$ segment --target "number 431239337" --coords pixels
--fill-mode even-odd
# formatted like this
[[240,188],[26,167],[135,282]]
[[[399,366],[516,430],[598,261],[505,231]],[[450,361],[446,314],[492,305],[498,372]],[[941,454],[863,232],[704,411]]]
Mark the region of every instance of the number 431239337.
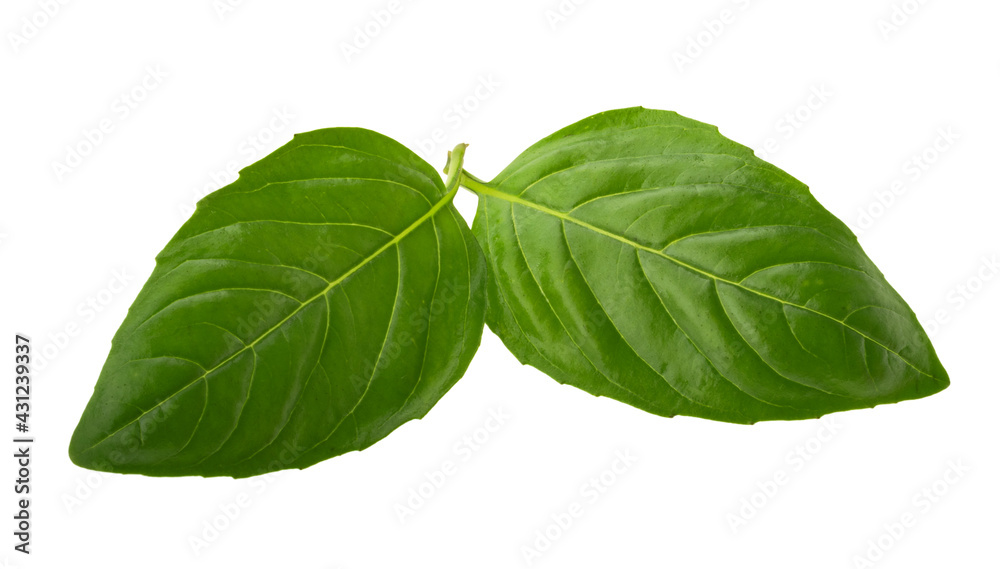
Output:
[[16,426],[18,432],[24,433],[28,431],[28,427],[30,408],[30,379],[29,375],[30,351],[29,339],[20,335],[16,335],[15,344],[16,381],[15,392],[15,417],[17,421]]

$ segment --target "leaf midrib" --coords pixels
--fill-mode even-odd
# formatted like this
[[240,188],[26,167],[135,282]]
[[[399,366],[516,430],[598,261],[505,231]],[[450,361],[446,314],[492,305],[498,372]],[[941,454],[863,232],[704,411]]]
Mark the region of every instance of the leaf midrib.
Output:
[[470,175],[462,175],[461,184],[479,195],[498,199],[530,208],[584,228],[638,249],[658,256],[696,273],[700,274],[715,281],[724,283],[779,303],[804,310],[834,321],[899,358],[904,363],[919,373],[938,382],[942,380],[922,370],[900,354],[842,320],[809,307],[790,302],[717,275],[684,262],[662,251],[649,247],[620,235],[608,231],[562,212],[523,198],[501,191],[495,187]]
[[209,375],[237,357],[248,349],[252,350],[254,346],[282,326],[308,305],[325,295],[387,250],[401,242],[408,235],[417,228],[433,217],[452,200],[459,187],[456,183],[454,187],[449,191],[424,214],[401,232],[363,260],[353,266],[339,277],[329,282],[328,286],[314,296],[304,301],[287,316],[252,341],[248,343],[221,362],[209,369],[189,383],[178,389],[156,404],[84,450],[86,452],[91,450],[143,418],[143,417],[178,395],[204,379]]

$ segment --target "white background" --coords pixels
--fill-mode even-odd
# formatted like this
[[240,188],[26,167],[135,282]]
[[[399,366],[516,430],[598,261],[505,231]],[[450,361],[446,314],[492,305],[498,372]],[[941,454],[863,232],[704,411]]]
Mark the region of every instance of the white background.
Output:
[[[645,2],[634,0],[464,2],[401,0],[390,22],[379,26],[371,13],[388,9],[389,1],[65,2],[43,15],[48,0],[5,0],[0,12],[2,78],[0,156],[1,353],[8,353],[0,430],[13,436],[13,341],[15,332],[31,335],[36,351],[52,356],[34,375],[31,556],[13,552],[14,460],[0,461],[0,530],[10,567],[297,567],[322,569],[379,567],[518,567],[551,521],[578,501],[584,512],[533,561],[536,567],[854,567],[871,558],[878,567],[994,566],[1000,501],[995,420],[998,398],[997,331],[1000,279],[990,262],[1000,251],[996,176],[1000,60],[997,2],[924,0]],[[664,419],[561,385],[516,361],[489,330],[466,376],[423,421],[409,423],[372,448],[299,470],[248,480],[101,475],[72,466],[65,450],[119,325],[161,250],[199,196],[225,183],[225,169],[245,166],[303,131],[332,126],[363,126],[394,137],[443,167],[447,147],[470,141],[466,168],[487,180],[535,140],[595,112],[633,105],[667,109],[720,127],[724,135],[760,150],[773,138],[767,158],[806,183],[824,205],[858,231],[863,247],[927,326],[954,384],[935,397],[809,421],[738,426],[688,418]],[[457,461],[458,471],[401,522],[396,508],[447,460]],[[619,451],[637,459],[591,502],[582,487],[612,465]],[[510,416],[496,432],[482,436],[491,408]],[[86,134],[103,122],[111,130],[89,149]],[[470,221],[476,198],[463,192],[457,202]],[[894,537],[887,531],[908,512],[915,522]],[[476,434],[485,441],[472,453],[454,445]],[[66,173],[67,146],[87,153]],[[446,142],[425,142],[439,128]],[[926,152],[926,170],[911,161]],[[928,488],[935,500],[915,498]]]

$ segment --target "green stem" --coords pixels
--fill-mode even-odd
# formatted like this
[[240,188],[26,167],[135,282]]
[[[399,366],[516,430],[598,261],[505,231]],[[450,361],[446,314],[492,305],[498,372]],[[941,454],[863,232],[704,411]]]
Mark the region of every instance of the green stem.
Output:
[[486,182],[464,170],[463,169],[460,181],[460,185],[464,187],[478,196],[487,196],[500,197],[504,199],[511,197],[501,192]]
[[482,189],[491,188],[488,183],[471,174],[463,169],[461,179],[461,185],[476,193],[482,193]]
[[448,153],[448,160],[443,172],[448,175],[446,182],[446,195],[454,195],[457,191],[460,184],[461,175],[463,171],[464,153],[469,144],[461,143]]

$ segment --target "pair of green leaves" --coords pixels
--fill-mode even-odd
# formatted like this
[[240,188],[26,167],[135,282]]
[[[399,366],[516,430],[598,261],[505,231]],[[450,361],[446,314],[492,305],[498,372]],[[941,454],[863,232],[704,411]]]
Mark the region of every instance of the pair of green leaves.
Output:
[[[464,144],[451,154],[446,184],[421,158],[389,138],[364,129],[339,128],[308,132],[243,171],[236,182],[208,196],[157,258],[157,266],[125,318],[69,449],[74,463],[97,470],[154,475],[249,476],[312,464],[374,443],[408,420],[422,417],[465,372],[480,342],[484,320],[517,358],[559,381],[663,416],[686,415],[738,423],[798,419],[927,396],[946,388],[949,379],[913,313],[863,252],[853,234],[811,196],[806,186],[719,134],[717,129],[670,112],[633,108],[597,114],[537,142],[488,184],[462,170]],[[480,196],[472,231],[450,202],[461,184]]]

